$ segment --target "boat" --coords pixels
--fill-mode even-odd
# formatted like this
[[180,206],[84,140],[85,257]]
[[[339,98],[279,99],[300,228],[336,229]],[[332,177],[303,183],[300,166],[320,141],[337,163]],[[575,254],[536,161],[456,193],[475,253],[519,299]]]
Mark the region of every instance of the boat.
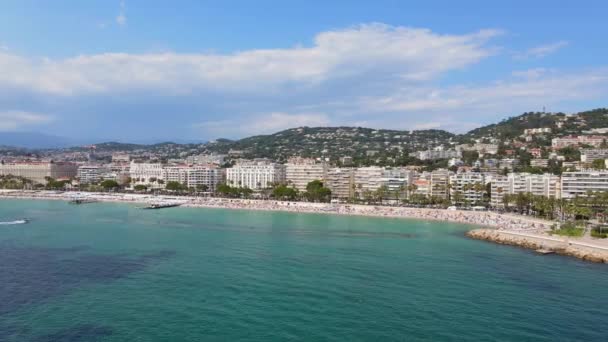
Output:
[[11,221],[0,221],[0,225],[11,225],[26,224],[30,222],[30,220],[26,218],[22,218],[24,219],[20,219]]

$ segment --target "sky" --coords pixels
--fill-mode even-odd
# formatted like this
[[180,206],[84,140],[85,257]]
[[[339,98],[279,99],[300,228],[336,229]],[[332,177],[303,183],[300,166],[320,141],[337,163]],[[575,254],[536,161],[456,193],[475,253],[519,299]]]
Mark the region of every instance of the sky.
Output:
[[608,1],[465,1],[316,0],[271,1],[139,0],[67,1],[3,0],[0,4],[0,132],[37,132],[78,139],[136,142],[199,140],[246,137],[301,126],[354,126],[394,129],[443,129],[458,133],[528,111],[572,112],[608,106],[608,21],[606,17]]

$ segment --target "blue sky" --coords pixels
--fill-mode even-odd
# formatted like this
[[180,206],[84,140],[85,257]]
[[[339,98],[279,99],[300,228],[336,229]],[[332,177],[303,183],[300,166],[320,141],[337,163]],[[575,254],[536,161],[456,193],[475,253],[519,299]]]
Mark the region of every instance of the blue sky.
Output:
[[134,1],[52,1],[10,0],[0,3],[0,131],[34,131],[80,139],[135,141],[180,140],[204,140],[222,137],[236,138],[299,126],[355,125],[379,128],[419,129],[437,128],[460,132],[527,111],[542,110],[569,112],[607,106],[608,80],[608,25],[605,17],[607,1],[424,1]]

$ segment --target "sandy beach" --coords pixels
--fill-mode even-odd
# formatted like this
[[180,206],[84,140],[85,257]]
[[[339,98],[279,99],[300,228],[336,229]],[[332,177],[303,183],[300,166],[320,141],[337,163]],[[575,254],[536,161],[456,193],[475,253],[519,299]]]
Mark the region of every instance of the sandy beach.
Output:
[[[530,217],[486,211],[473,211],[385,206],[297,202],[269,200],[237,199],[206,197],[174,196],[141,194],[97,193],[47,191],[0,190],[0,199],[5,198],[37,199],[70,201],[76,198],[80,199],[84,198],[102,202],[134,203],[144,205],[152,203],[177,203],[184,207],[199,208],[210,208],[269,211],[378,217],[427,220],[451,222],[477,226],[481,228],[473,230],[467,235],[472,238],[534,249],[547,248],[569,255],[592,261],[608,262],[608,241],[589,237],[571,238],[549,235],[550,229],[554,222]],[[589,257],[589,252],[593,252],[593,257]]]

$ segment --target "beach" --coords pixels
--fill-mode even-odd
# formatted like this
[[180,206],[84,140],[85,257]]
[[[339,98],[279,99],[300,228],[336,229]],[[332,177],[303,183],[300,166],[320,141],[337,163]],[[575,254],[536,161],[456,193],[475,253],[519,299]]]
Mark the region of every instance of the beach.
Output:
[[[176,203],[183,207],[200,208],[212,208],[242,210],[275,211],[302,213],[325,214],[427,220],[459,223],[480,227],[466,234],[471,238],[533,249],[547,248],[555,252],[597,262],[608,262],[608,240],[585,237],[581,238],[570,238],[550,235],[550,230],[554,222],[531,217],[487,211],[451,210],[445,209],[400,207],[390,206],[300,202],[271,200],[237,199],[210,197],[176,196],[141,194],[65,192],[51,191],[0,190],[0,198],[12,198],[58,200],[69,201],[79,197],[101,202],[116,202],[146,205],[152,203]],[[594,257],[589,257],[591,252]]]

